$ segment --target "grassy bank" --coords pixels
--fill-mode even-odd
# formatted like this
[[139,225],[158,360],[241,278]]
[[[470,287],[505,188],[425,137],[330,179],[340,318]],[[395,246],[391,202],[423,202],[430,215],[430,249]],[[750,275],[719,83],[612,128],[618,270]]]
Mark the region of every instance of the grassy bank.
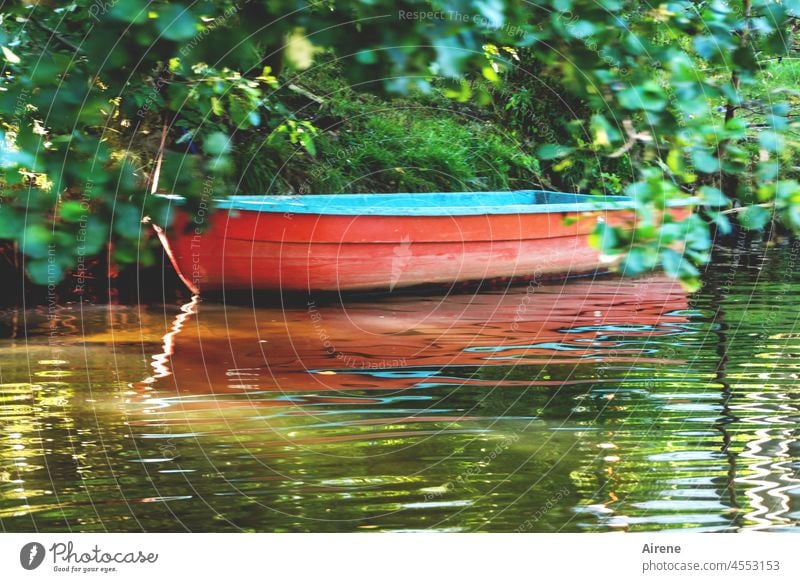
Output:
[[541,168],[520,133],[503,127],[501,120],[483,110],[445,98],[438,92],[391,99],[353,91],[332,72],[304,74],[297,82],[285,81],[298,91],[288,93],[286,99],[294,109],[294,116],[310,125],[296,127],[300,137],[286,139],[286,129],[243,132],[236,137],[235,156],[239,176],[236,188],[239,193],[364,193],[495,190],[541,188],[546,187]]

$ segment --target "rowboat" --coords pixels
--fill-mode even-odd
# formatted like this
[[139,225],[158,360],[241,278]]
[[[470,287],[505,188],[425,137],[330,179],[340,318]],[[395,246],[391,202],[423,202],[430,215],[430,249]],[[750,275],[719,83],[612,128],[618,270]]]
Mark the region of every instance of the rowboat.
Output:
[[[533,190],[509,192],[401,194],[372,194],[232,196],[216,202],[217,212],[211,213],[202,205],[193,213],[179,211],[173,230],[157,229],[165,251],[184,283],[195,293],[244,290],[294,292],[391,290],[422,285],[453,285],[499,279],[569,277],[608,269],[598,251],[589,245],[588,238],[598,221],[621,223],[634,219],[632,199],[622,196],[599,196]],[[687,213],[679,201],[669,212]],[[176,205],[181,205],[180,197],[168,196]]]

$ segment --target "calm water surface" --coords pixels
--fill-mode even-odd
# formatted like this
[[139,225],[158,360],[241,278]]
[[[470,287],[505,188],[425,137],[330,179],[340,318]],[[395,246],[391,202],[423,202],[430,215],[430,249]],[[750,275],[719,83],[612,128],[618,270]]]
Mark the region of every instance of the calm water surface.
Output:
[[666,279],[626,280],[610,278],[456,295],[317,302],[257,307],[194,301],[181,306],[94,306],[75,304],[0,312],[0,531],[34,531],[592,531],[682,529],[715,531],[800,530],[800,444],[798,440],[800,351],[798,320],[800,246],[724,255],[700,292],[690,295]]

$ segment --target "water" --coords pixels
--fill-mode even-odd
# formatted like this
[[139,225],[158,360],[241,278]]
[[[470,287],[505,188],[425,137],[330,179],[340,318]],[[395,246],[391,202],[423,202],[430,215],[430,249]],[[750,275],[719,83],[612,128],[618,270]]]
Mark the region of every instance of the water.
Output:
[[592,531],[684,529],[707,531],[797,530],[800,517],[800,442],[797,438],[800,332],[796,331],[799,246],[722,254],[702,290],[692,296],[664,278],[635,281],[607,278],[468,294],[254,307],[192,302],[182,306],[121,306],[57,305],[3,312],[0,319],[0,527],[5,531]]

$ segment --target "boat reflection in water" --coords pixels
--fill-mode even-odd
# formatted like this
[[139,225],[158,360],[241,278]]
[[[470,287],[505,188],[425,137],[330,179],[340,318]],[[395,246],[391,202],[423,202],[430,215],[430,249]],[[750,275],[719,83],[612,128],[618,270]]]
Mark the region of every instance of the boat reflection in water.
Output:
[[[569,383],[570,366],[594,364],[600,369],[615,363],[663,363],[672,360],[643,347],[652,336],[676,333],[688,319],[679,312],[687,308],[688,298],[677,282],[659,277],[643,280],[582,280],[556,285],[531,284],[498,291],[425,298],[406,296],[347,303],[318,303],[311,299],[301,308],[253,308],[200,303],[196,298],[184,307],[165,339],[165,352],[154,359],[156,373],[147,383],[181,394],[228,393],[260,391],[293,393],[322,392],[327,398],[363,390],[395,391],[443,384],[553,386]],[[543,370],[559,365],[566,377],[552,377]],[[519,379],[512,369],[518,366],[533,366],[524,374]],[[496,377],[493,366],[507,372]]]
[[[632,417],[630,399],[645,396],[655,370],[677,370],[686,363],[676,351],[660,344],[688,333],[687,296],[677,282],[659,277],[635,281],[627,279],[580,280],[556,285],[529,285],[491,292],[430,297],[403,296],[356,302],[314,303],[292,308],[231,306],[193,301],[185,306],[165,338],[163,352],[153,359],[153,376],[136,385],[139,397],[128,413],[133,431],[161,443],[147,460],[165,463],[171,471],[194,471],[210,463],[231,487],[215,488],[215,494],[239,495],[245,485],[272,483],[253,497],[243,493],[242,503],[258,502],[286,513],[292,529],[337,531],[357,528],[471,530],[495,518],[493,529],[545,531],[586,529],[586,519],[574,510],[584,505],[615,527],[611,506],[625,491],[624,478],[619,492],[608,448],[620,459],[627,444],[613,441],[626,422],[631,422],[636,440],[642,419]],[[554,494],[558,507],[537,523],[525,524]],[[202,453],[191,454],[186,438],[201,442]],[[642,464],[637,460],[626,473],[639,473]]]
[[763,452],[776,445],[787,452],[795,440],[761,427],[739,459],[734,455],[736,404],[716,343],[725,339],[716,323],[698,320],[680,284],[660,276],[647,279],[584,279],[556,285],[531,284],[492,292],[431,297],[404,296],[345,303],[307,302],[303,307],[248,307],[190,302],[176,320],[154,365],[156,373],[143,384],[142,404],[152,417],[141,421],[148,429],[202,436],[205,441],[233,438],[214,466],[231,457],[257,463],[284,486],[280,509],[291,514],[295,529],[336,530],[369,527],[400,530],[410,525],[442,530],[571,531],[677,527],[722,531],[743,528],[770,529],[794,523],[791,493],[799,482],[787,473],[786,462]]

